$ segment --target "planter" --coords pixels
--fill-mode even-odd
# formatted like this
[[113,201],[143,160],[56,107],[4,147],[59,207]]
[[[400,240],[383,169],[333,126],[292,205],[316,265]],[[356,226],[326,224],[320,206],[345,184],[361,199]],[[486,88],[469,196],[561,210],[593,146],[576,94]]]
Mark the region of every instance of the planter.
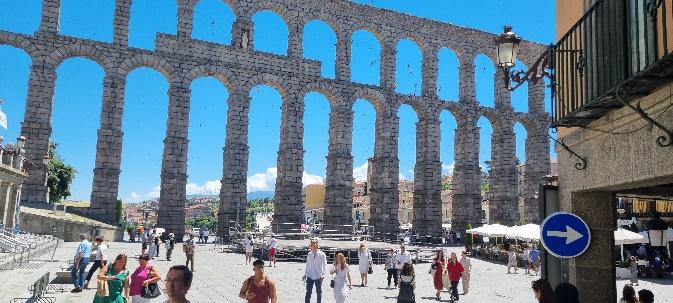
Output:
[[649,237],[650,245],[656,247],[662,246],[666,246],[666,233],[665,235],[666,230],[649,230]]
[[616,278],[626,279],[630,278],[630,269],[628,268],[623,268],[617,267],[616,270]]

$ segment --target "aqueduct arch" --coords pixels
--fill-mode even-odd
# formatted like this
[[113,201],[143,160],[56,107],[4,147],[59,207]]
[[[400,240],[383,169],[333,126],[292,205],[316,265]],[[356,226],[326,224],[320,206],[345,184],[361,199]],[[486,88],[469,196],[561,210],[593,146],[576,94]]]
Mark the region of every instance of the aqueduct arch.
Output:
[[[224,0],[235,15],[230,46],[192,39],[194,0],[178,0],[177,35],[158,34],[154,51],[127,47],[131,0],[115,0],[113,43],[64,36],[58,33],[60,0],[44,0],[39,31],[31,35],[0,31],[0,44],[8,44],[26,50],[32,60],[26,111],[20,134],[27,138],[25,155],[38,166],[24,185],[22,201],[44,202],[46,198],[45,167],[41,160],[47,153],[50,134],[50,113],[44,112],[54,93],[55,63],[72,56],[85,56],[99,62],[105,69],[103,102],[89,215],[107,222],[114,221],[119,179],[122,138],[121,123],[126,73],[139,66],[149,66],[161,72],[169,81],[169,114],[162,161],[159,224],[177,235],[182,235],[186,184],[190,82],[201,76],[216,76],[230,89],[219,217],[220,232],[224,232],[229,221],[245,215],[248,150],[247,137],[248,118],[247,107],[249,88],[259,83],[272,83],[283,96],[281,131],[276,188],[276,218],[282,222],[303,222],[302,184],[303,162],[303,98],[308,91],[324,92],[331,103],[326,185],[325,222],[329,225],[349,224],[352,205],[352,101],[365,96],[374,103],[377,111],[375,152],[370,170],[377,176],[371,185],[372,221],[376,232],[391,233],[397,231],[398,185],[398,118],[395,110],[403,103],[411,105],[418,114],[414,199],[414,224],[419,232],[437,236],[441,235],[441,177],[439,115],[442,110],[449,110],[456,119],[453,223],[456,230],[463,230],[468,223],[479,223],[481,214],[478,119],[483,115],[498,121],[494,124],[493,165],[496,169],[494,181],[495,208],[509,210],[518,203],[511,195],[511,180],[516,180],[514,141],[511,126],[519,120],[527,129],[527,203],[532,203],[536,186],[549,171],[547,128],[550,118],[544,111],[544,85],[529,84],[528,113],[515,113],[511,106],[510,92],[504,89],[504,76],[498,70],[495,81],[495,108],[483,108],[476,101],[474,58],[479,53],[493,59],[493,39],[497,35],[344,1],[305,0],[300,3],[287,0]],[[380,85],[357,84],[350,80],[351,34],[358,29],[369,30],[381,43]],[[325,20],[337,36],[335,79],[322,78],[320,62],[302,58],[302,40],[304,25],[314,19]],[[395,46],[404,37],[417,44],[422,54],[422,96],[409,96],[395,93]],[[254,51],[252,47],[253,14],[269,9],[283,17],[288,27],[288,53],[283,56]],[[459,101],[442,101],[437,96],[438,52],[445,47],[457,54],[459,69]],[[525,41],[521,46],[521,61],[527,65],[545,49],[543,45]],[[516,215],[503,211],[496,214],[499,221],[510,224],[517,221]],[[532,221],[536,219],[532,210],[526,219]],[[339,16],[337,23],[331,16]]]

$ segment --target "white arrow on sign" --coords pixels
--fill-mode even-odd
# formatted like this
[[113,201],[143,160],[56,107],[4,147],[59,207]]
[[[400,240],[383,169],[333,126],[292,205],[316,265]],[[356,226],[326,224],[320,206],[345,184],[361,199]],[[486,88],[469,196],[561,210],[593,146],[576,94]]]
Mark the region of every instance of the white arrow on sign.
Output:
[[584,236],[569,226],[566,226],[566,230],[565,232],[561,231],[547,231],[547,236],[552,237],[559,237],[566,238],[566,245],[571,243],[583,237]]

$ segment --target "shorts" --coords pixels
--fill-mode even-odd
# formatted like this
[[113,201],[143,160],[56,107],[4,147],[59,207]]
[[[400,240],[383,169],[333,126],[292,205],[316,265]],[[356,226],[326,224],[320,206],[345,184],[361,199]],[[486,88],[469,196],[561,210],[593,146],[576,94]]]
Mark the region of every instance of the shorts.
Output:
[[537,261],[532,261],[533,266],[536,267],[540,267],[541,264],[539,263],[541,263],[540,260],[535,260]]
[[276,253],[276,248],[271,248],[270,250],[269,248],[268,255],[270,257],[275,257]]

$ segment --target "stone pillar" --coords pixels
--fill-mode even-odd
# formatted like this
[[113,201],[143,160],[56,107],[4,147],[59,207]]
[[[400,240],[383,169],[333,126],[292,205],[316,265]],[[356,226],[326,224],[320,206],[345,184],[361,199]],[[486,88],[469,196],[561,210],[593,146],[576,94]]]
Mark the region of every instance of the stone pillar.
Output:
[[516,225],[519,221],[518,195],[517,190],[518,182],[516,168],[516,158],[515,137],[513,129],[513,121],[504,119],[494,125],[491,151],[492,149],[490,176],[491,185],[490,210],[490,223],[497,223],[509,226]]
[[303,54],[303,41],[302,43],[303,35],[303,23],[295,22],[289,25],[288,40],[289,38],[288,45],[288,51],[287,55],[291,58],[302,58]]
[[588,224],[591,234],[591,241],[587,250],[581,255],[570,260],[569,282],[576,286],[580,290],[579,297],[581,302],[616,302],[617,298],[615,266],[615,254],[605,252],[612,252],[614,247],[614,237],[613,232],[616,228],[616,215],[614,194],[610,192],[592,192],[582,193],[572,192],[571,198],[573,213],[582,218]]
[[507,71],[503,69],[496,66],[495,69],[496,71],[494,77],[494,98],[495,102],[494,107],[495,109],[504,110],[512,110],[511,97],[511,91],[506,88],[506,83],[505,79],[506,77]]
[[250,17],[242,16],[237,18],[232,27],[232,41],[234,48],[239,49],[244,49],[250,51],[253,47],[253,33],[254,25]]
[[331,109],[330,118],[329,144],[327,160],[326,189],[324,211],[324,224],[326,229],[339,230],[335,227],[353,223],[352,214],[353,159],[352,152],[352,134],[353,112],[349,108],[343,107]]
[[539,185],[544,182],[544,177],[550,173],[549,144],[549,139],[547,133],[547,127],[545,126],[528,131],[528,136],[525,143],[526,157],[523,194],[524,198],[524,220],[528,223],[541,224],[541,219],[539,216],[539,209],[540,203],[538,199],[539,193]]
[[305,223],[304,214],[304,207],[302,189],[303,185],[302,180],[304,167],[303,162],[304,151],[303,148],[303,110],[304,112],[303,96],[298,96],[295,92],[291,92],[283,102],[282,106],[280,143],[277,161],[277,174],[274,207],[274,231],[281,232],[286,228],[282,225],[278,225],[285,223],[293,223],[297,225],[289,227],[295,229],[299,228],[299,224]]
[[172,83],[169,92],[169,112],[162,162],[160,194],[160,200],[157,225],[165,228],[167,233],[173,232],[178,240],[182,240],[185,216],[184,208],[186,200],[187,166],[188,138],[189,113],[190,105],[190,89],[178,83]]
[[388,89],[395,92],[396,80],[396,43],[391,39],[387,39],[382,41],[381,50],[380,78],[380,86]]
[[32,162],[35,166],[30,172],[29,176],[24,182],[24,194],[22,197],[22,202],[30,201],[28,202],[48,203],[48,192],[46,184],[46,167],[43,163],[43,157],[48,156],[51,131],[52,131],[51,124],[52,102],[56,77],[54,67],[47,65],[40,61],[34,61],[31,69],[28,86],[28,92],[24,120],[21,126],[21,135],[27,138],[25,146],[26,154],[26,160]]
[[248,130],[249,97],[246,92],[236,90],[230,94],[228,104],[226,139],[223,155],[223,176],[221,181],[220,200],[220,204],[218,214],[218,228],[217,233],[219,237],[228,236],[228,229],[236,225],[229,223],[233,221],[244,227],[247,202],[247,177],[249,149],[247,144]]
[[421,118],[417,124],[417,145],[414,187],[414,205],[413,226],[420,236],[431,235],[434,243],[441,243],[442,229],[441,172],[440,149],[439,140],[440,142],[440,122],[436,113],[428,113],[426,116]]
[[471,116],[467,117],[457,117],[457,124],[456,133],[454,138],[455,142],[455,160],[452,185],[453,190],[452,203],[452,229],[462,234],[466,229],[467,224],[471,224],[473,228],[482,223],[481,192],[481,169],[479,165],[479,129],[475,117]]
[[336,80],[346,81],[350,82],[351,80],[350,68],[351,56],[351,52],[352,42],[351,37],[352,33],[339,32],[337,33],[336,50],[336,62],[335,66],[336,72]]
[[422,95],[425,97],[432,97],[437,96],[438,63],[438,51],[437,47],[429,46],[423,52],[422,80]]
[[13,227],[17,222],[17,209],[19,201],[18,200],[20,197],[20,189],[18,184],[12,184],[8,190],[8,199],[7,203],[8,207],[7,209],[6,224],[7,227]]
[[128,38],[131,3],[131,0],[115,0],[114,24],[113,45],[124,47],[128,46]]
[[0,223],[4,226],[6,226],[6,220],[8,213],[8,208],[9,206],[6,199],[1,199],[1,198],[6,197],[5,192],[10,184],[8,182],[4,182],[0,180]]
[[59,31],[60,11],[60,6],[61,0],[42,0],[42,12],[40,26],[39,30],[43,32],[56,33]]
[[125,87],[125,78],[117,75],[107,75],[103,82],[103,97],[101,118],[97,141],[96,156],[89,214],[100,221],[110,224],[116,224],[116,202],[118,193],[123,135],[122,128],[122,122]]
[[528,82],[528,112],[538,114],[544,114],[545,110],[545,84],[542,78],[536,82]]
[[178,0],[178,24],[177,33],[178,37],[183,38],[191,38],[193,29],[193,19],[195,2],[191,0]]
[[460,54],[459,58],[459,102],[464,103],[476,103],[475,70],[475,66],[474,62],[475,58],[475,54],[466,52]]
[[368,173],[368,181],[370,185],[370,225],[374,225],[374,231],[376,236],[390,238],[397,234],[399,227],[398,215],[399,205],[399,189],[398,191],[399,177],[398,142],[399,126],[399,118],[396,114],[385,111],[377,112],[376,129],[375,156],[371,158]]

